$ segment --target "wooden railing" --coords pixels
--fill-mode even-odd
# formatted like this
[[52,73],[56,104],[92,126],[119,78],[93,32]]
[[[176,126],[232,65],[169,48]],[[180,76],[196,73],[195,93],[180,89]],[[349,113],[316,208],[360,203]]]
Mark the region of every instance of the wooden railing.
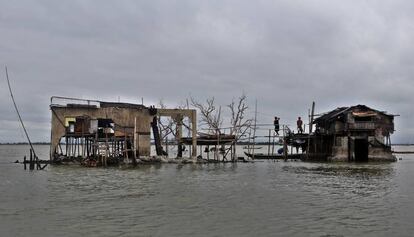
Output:
[[371,122],[355,122],[357,123],[352,123],[348,124],[348,129],[351,130],[375,130],[375,123]]

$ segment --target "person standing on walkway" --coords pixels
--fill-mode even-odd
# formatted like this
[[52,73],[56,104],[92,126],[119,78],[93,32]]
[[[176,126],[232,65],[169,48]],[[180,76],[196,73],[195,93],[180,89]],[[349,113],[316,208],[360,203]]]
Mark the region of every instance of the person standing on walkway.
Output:
[[275,116],[274,119],[274,130],[277,135],[279,135],[279,131],[280,127],[279,122],[279,118]]
[[298,133],[303,133],[303,127],[302,129],[303,121],[302,122],[301,117],[298,117],[297,124]]

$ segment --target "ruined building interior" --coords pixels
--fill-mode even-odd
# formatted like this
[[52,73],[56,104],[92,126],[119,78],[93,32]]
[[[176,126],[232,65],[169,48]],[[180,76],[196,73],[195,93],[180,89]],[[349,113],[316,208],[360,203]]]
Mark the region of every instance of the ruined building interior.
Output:
[[161,109],[137,104],[80,99],[55,96],[51,98],[50,108],[52,113],[51,126],[51,141],[50,158],[52,162],[58,162],[64,160],[71,160],[78,159],[81,161],[90,160],[105,165],[112,162],[129,161],[135,162],[137,157],[147,157],[151,155],[151,132],[156,148],[156,155],[166,155],[161,145],[157,123],[157,118],[165,116],[170,117],[177,121],[177,141],[181,141],[182,131],[182,122],[184,118],[188,118],[191,135],[190,156],[195,158],[197,141],[196,130],[197,124],[196,111],[191,109]]

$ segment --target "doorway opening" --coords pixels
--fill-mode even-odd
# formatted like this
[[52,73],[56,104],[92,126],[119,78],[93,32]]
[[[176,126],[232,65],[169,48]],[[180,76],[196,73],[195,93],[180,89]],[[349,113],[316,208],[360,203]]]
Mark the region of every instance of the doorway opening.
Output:
[[355,160],[357,162],[367,162],[368,160],[368,140],[366,139],[355,139],[355,144],[354,148]]

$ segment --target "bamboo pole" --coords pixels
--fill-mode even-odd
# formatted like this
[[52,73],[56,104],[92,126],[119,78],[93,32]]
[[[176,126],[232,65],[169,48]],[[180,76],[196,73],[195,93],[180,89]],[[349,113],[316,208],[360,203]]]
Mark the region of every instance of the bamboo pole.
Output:
[[314,113],[315,106],[315,102],[312,102],[312,106],[310,118],[309,127],[309,133],[308,137],[307,148],[306,155],[307,159],[309,159],[310,145],[310,141],[311,135],[313,128],[312,129],[313,125]]
[[14,107],[18,116],[20,122],[25,134],[30,146],[31,150],[32,150],[35,157],[37,157],[33,146],[30,139],[27,131],[24,124],[20,114],[17,106],[15,102],[14,96],[10,85],[9,77],[7,67],[6,65],[5,69],[6,73],[6,77],[10,94]]

